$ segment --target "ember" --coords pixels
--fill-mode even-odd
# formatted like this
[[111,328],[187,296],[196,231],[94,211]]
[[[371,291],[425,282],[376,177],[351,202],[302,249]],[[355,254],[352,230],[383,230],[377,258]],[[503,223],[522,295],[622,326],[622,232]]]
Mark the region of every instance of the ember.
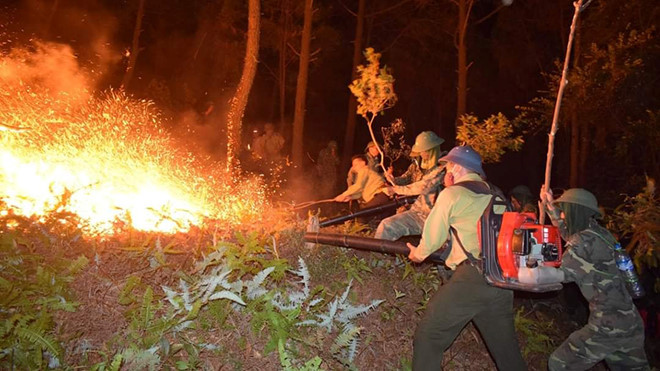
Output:
[[220,170],[222,166],[202,163],[189,152],[182,150],[163,127],[157,109],[148,101],[133,99],[120,92],[109,92],[94,96],[87,91],[85,79],[77,71],[73,57],[67,49],[55,49],[37,44],[37,53],[14,51],[0,60],[0,199],[17,214],[42,217],[53,211],[72,211],[90,224],[90,233],[111,234],[116,223],[127,224],[138,230],[169,232],[186,231],[193,225],[200,225],[207,219],[217,219],[231,223],[242,223],[262,213],[265,203],[261,186],[255,183],[236,188],[234,180]]

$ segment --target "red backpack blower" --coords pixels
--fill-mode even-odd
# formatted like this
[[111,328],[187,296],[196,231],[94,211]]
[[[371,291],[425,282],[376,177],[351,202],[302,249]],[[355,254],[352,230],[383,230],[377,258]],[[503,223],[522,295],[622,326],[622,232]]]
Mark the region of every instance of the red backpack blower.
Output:
[[[476,267],[480,267],[488,283],[494,286],[509,289],[536,292],[556,291],[562,288],[562,283],[540,284],[526,284],[518,281],[518,267],[542,265],[557,267],[561,264],[562,246],[560,234],[557,227],[550,225],[540,225],[534,213],[521,213],[509,211],[499,214],[494,210],[503,208],[511,209],[501,191],[494,186],[486,183],[469,181],[454,184],[464,187],[475,193],[492,195],[492,199],[482,215],[478,224],[478,231],[481,256],[478,260],[463,248],[464,252]],[[456,233],[452,231],[455,240],[462,248],[462,244]]]

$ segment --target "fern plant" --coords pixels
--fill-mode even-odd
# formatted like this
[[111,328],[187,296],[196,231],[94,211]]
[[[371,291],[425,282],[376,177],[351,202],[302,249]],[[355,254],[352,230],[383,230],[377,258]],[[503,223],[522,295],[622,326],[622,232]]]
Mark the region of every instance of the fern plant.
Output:
[[62,347],[57,339],[53,317],[57,311],[75,311],[78,304],[72,300],[68,285],[76,274],[86,266],[88,260],[83,256],[73,261],[65,259],[46,262],[43,257],[23,251],[19,248],[14,232],[3,231],[0,238],[0,309],[0,368],[9,369],[13,368],[36,369],[51,367],[61,367],[64,354]]

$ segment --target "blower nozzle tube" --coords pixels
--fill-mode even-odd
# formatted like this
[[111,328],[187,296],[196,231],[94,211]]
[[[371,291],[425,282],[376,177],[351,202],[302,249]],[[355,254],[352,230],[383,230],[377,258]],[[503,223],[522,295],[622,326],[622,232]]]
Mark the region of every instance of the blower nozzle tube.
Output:
[[[356,236],[339,234],[319,233],[309,232],[304,235],[304,240],[308,242],[343,247],[389,254],[395,254],[407,256],[409,254],[409,250],[405,242],[393,241]],[[440,252],[434,252],[426,260],[437,263],[445,263],[442,258]]]

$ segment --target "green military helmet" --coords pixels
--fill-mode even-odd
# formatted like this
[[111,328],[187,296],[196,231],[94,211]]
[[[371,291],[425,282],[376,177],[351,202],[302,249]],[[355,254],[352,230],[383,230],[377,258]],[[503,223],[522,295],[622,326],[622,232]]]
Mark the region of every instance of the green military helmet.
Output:
[[560,198],[555,201],[557,203],[569,203],[581,205],[586,207],[596,212],[599,216],[603,215],[598,207],[598,203],[596,197],[590,192],[584,189],[580,188],[573,188],[567,190],[562,194]]
[[424,131],[417,136],[411,150],[414,153],[418,153],[426,151],[438,146],[442,144],[444,140],[436,135],[433,131]]

